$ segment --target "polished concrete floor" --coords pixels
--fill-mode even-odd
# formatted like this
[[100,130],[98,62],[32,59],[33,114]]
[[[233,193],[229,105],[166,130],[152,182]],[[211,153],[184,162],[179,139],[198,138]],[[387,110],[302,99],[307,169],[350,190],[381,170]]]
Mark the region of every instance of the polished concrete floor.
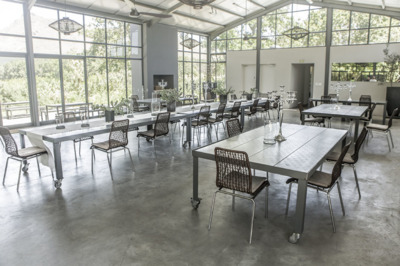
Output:
[[[113,157],[114,181],[110,177],[105,154],[96,153],[95,174],[91,175],[89,141],[83,144],[82,153],[75,165],[71,141],[62,144],[64,174],[65,178],[61,189],[54,190],[49,169],[42,166],[42,177],[38,176],[36,165],[32,160],[29,172],[21,177],[20,193],[16,192],[18,162],[10,163],[5,185],[0,187],[0,265],[231,265],[400,265],[400,191],[399,187],[400,155],[400,120],[395,120],[392,132],[396,147],[389,153],[385,135],[376,134],[362,149],[357,167],[362,196],[359,200],[351,167],[345,167],[342,173],[341,183],[346,215],[342,216],[337,190],[331,192],[337,232],[333,234],[326,195],[308,190],[304,232],[298,244],[290,244],[287,237],[292,233],[295,201],[291,201],[289,215],[285,217],[285,207],[288,187],[285,183],[287,177],[272,174],[269,192],[269,218],[264,220],[264,193],[257,198],[257,204],[253,243],[248,245],[251,210],[251,202],[237,199],[235,212],[231,211],[231,197],[218,195],[211,232],[207,230],[211,200],[215,189],[215,163],[200,159],[199,192],[202,201],[198,209],[194,210],[190,203],[192,191],[192,150],[181,148],[178,130],[174,135],[172,146],[167,139],[157,139],[155,149],[143,139],[138,153],[136,133],[130,132],[129,143],[135,167],[133,172],[128,155],[121,151]],[[298,111],[288,110],[285,115],[285,122],[298,123]],[[245,131],[262,125],[262,118],[246,120]],[[333,127],[348,128],[348,123],[335,119]],[[6,155],[1,152],[0,173],[4,170]],[[206,145],[208,141],[204,134],[200,145]],[[323,169],[329,171],[332,165],[325,163]],[[96,136],[96,142],[108,137],[104,136]],[[297,192],[295,188],[292,192],[292,200]]]

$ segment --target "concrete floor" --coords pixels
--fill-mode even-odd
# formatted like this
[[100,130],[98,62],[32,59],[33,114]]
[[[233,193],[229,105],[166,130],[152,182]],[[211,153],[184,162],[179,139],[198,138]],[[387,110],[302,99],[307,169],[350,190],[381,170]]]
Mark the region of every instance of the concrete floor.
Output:
[[[269,192],[269,219],[264,219],[263,193],[257,200],[256,217],[252,245],[248,244],[251,210],[251,202],[237,199],[235,213],[231,209],[231,197],[218,195],[211,232],[207,230],[211,200],[215,189],[215,162],[200,160],[199,195],[203,199],[197,211],[190,204],[192,189],[192,158],[190,149],[182,149],[177,131],[174,136],[174,140],[171,146],[167,138],[156,140],[156,153],[150,144],[143,140],[138,154],[135,132],[130,132],[129,147],[136,167],[133,173],[128,155],[121,151],[113,157],[114,180],[111,180],[105,154],[97,153],[95,164],[95,175],[91,176],[89,142],[83,143],[82,154],[75,166],[71,141],[62,144],[64,173],[65,178],[61,189],[54,190],[49,169],[42,166],[42,178],[38,176],[36,165],[32,160],[29,172],[21,178],[20,192],[16,192],[18,162],[10,163],[5,185],[0,187],[0,265],[236,265],[400,265],[400,197],[398,179],[400,152],[400,120],[395,120],[392,132],[396,146],[390,153],[388,149],[385,136],[376,134],[362,149],[357,167],[362,196],[359,200],[351,167],[344,167],[341,180],[346,216],[342,216],[337,190],[332,192],[332,199],[337,231],[333,234],[326,195],[312,190],[308,191],[305,228],[299,243],[295,245],[288,242],[288,236],[292,233],[296,188],[292,192],[292,200],[288,217],[284,215],[288,187],[285,183],[287,177],[272,174]],[[285,122],[299,123],[297,111],[289,110],[285,112]],[[262,124],[262,118],[246,121],[245,131]],[[347,128],[348,124],[335,119],[333,127]],[[4,171],[5,155],[2,151],[0,163],[0,173]],[[332,165],[325,163],[324,170],[329,171]],[[104,136],[96,136],[96,142],[108,137]],[[203,137],[201,145],[207,144],[207,138]]]

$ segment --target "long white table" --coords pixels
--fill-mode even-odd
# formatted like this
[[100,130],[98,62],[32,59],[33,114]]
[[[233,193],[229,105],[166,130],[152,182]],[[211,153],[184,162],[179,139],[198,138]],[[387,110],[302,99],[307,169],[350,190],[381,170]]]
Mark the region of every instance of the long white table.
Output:
[[193,161],[193,196],[191,200],[192,206],[197,209],[201,200],[198,194],[199,164],[199,158],[211,160],[215,161],[214,151],[215,147],[244,151],[248,153],[251,168],[255,169],[292,177],[299,179],[298,186],[296,209],[294,231],[288,240],[292,243],[296,243],[303,232],[307,190],[307,179],[312,175],[325,159],[328,153],[332,151],[338,143],[343,142],[348,131],[335,129],[288,124],[283,124],[283,134],[288,140],[271,145],[263,144],[263,127],[246,132],[239,135],[192,151]]
[[[302,122],[304,119],[305,115],[312,115],[322,117],[338,117],[351,119],[355,122],[354,133],[354,139],[356,140],[358,136],[359,121],[360,119],[368,109],[368,106],[359,106],[345,105],[341,105],[339,109],[335,109],[335,104],[323,104],[303,111],[301,115],[303,116]],[[304,124],[304,122],[301,123]]]

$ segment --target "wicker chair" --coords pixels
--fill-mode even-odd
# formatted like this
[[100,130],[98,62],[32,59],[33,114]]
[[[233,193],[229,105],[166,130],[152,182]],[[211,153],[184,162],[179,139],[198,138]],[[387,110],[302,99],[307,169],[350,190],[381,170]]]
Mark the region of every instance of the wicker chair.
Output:
[[225,126],[223,122],[223,116],[226,105],[227,104],[221,103],[220,104],[217,110],[215,117],[209,117],[208,120],[209,125],[211,126],[215,125],[215,130],[217,139],[218,141],[218,131],[219,125],[221,122],[224,128],[224,133],[225,131]]
[[[388,122],[388,125],[384,125],[371,123],[366,126],[367,129],[370,136],[371,135],[373,137],[372,133],[373,131],[382,132],[386,134],[388,144],[389,148],[389,151],[391,151],[391,147],[389,139],[389,134],[392,145],[393,149],[394,147],[394,145],[392,136],[390,128],[391,128],[392,124],[392,120],[394,116],[398,116],[399,112],[399,108],[396,108],[392,113]],[[368,143],[368,139],[367,137],[367,141]]]
[[228,134],[228,137],[231,137],[236,136],[242,133],[242,129],[243,130],[239,121],[239,119],[235,118],[233,119],[229,119],[231,120],[226,121],[226,126]]
[[[359,196],[359,199],[361,199],[361,195],[359,185],[356,169],[356,164],[358,160],[359,156],[359,151],[366,137],[368,131],[365,127],[364,128],[361,133],[357,139],[355,143],[355,145],[354,154],[346,153],[342,161],[344,165],[348,165],[352,167],[353,169],[354,175]],[[327,160],[328,161],[338,161],[340,154],[339,152],[333,152],[328,155]]]
[[[76,165],[77,163],[76,144],[77,143],[79,143],[79,156],[81,156],[81,143],[82,141],[91,140],[91,144],[93,144],[93,136],[87,136],[89,137],[84,137],[71,140],[73,141],[75,160]],[[76,121],[76,117],[75,112],[65,112],[63,113],[65,122],[72,122]]]
[[254,116],[255,114],[256,116],[258,104],[259,103],[259,99],[255,99],[253,102],[253,104],[250,108],[250,110],[245,112],[245,116],[246,114],[249,118]]
[[[345,212],[340,189],[339,178],[341,174],[343,159],[347,152],[352,142],[350,142],[344,146],[339,157],[334,166],[331,174],[320,171],[316,171],[307,181],[307,187],[312,188],[327,194],[332,224],[333,232],[336,232],[332,207],[330,196],[330,192],[335,186],[337,184],[338,191],[342,209],[343,215],[345,215]],[[297,183],[299,179],[293,178],[289,178],[286,182],[289,186],[286,210],[285,214],[287,215],[289,206],[290,198],[292,183]]]
[[140,106],[138,102],[137,101],[136,97],[133,96],[131,99],[132,99],[133,106],[133,110],[134,112],[138,112],[149,111],[150,109],[150,107],[148,106]]
[[[201,107],[199,112],[196,117],[192,120],[191,125],[192,128],[196,130],[193,130],[192,131],[192,139],[194,139],[194,137],[195,131],[197,131],[197,135],[198,145],[200,145],[200,129],[203,127],[208,127],[208,123],[210,115],[210,106],[206,105],[205,105]],[[184,122],[181,126],[186,127],[188,123]],[[183,143],[183,138],[184,134],[182,134],[182,141]],[[209,135],[209,130],[208,133]]]
[[330,104],[331,102],[331,96],[327,95],[323,95],[322,97],[321,95],[321,103],[326,104]]
[[264,104],[262,106],[258,106],[257,108],[257,112],[261,112],[262,113],[266,112],[266,116],[267,114],[270,119],[269,109],[270,111],[270,101],[268,100],[266,100]]
[[235,197],[246,199],[252,201],[253,205],[249,242],[251,245],[255,210],[256,204],[254,200],[259,193],[265,188],[266,193],[265,196],[265,217],[267,217],[268,207],[268,190],[269,182],[266,178],[254,176],[251,173],[250,165],[247,153],[241,151],[237,151],[219,148],[215,148],[216,172],[216,185],[218,189],[214,194],[210,214],[208,229],[210,231],[212,222],[214,206],[217,193],[227,194],[232,196],[232,210],[234,210],[235,202]]
[[364,122],[364,126],[365,126],[372,121],[372,119],[373,113],[376,107],[376,103],[372,103],[370,108],[367,113],[367,116],[365,117],[361,117],[360,120]]
[[129,121],[128,119],[124,120],[115,121],[111,124],[111,128],[108,140],[101,142],[97,143],[93,143],[91,147],[92,152],[91,161],[91,170],[93,175],[93,169],[94,151],[96,150],[106,152],[111,177],[113,180],[112,165],[112,156],[113,152],[120,150],[128,150],[133,169],[134,171],[134,166],[130,151],[128,147],[127,148],[128,143],[128,139]]
[[301,102],[298,102],[298,108],[300,112],[300,119],[302,123],[302,124],[309,123],[312,125],[315,124],[319,125],[324,124],[324,119],[321,117],[312,117],[308,118],[304,117],[303,119],[302,113],[304,110],[304,108]]
[[230,112],[228,113],[224,113],[223,118],[229,118],[227,119],[236,118],[240,115],[240,112],[241,102],[234,102],[233,106]]
[[18,147],[8,128],[0,126],[0,134],[3,140],[4,144],[5,151],[9,156],[7,157],[6,164],[3,177],[3,186],[5,182],[9,158],[20,162],[20,166],[17,184],[17,191],[19,191],[19,187],[21,174],[23,163],[26,160],[36,158],[37,165],[39,174],[41,176],[40,166],[39,164],[38,157],[42,155],[47,154],[46,150],[40,147],[36,146],[28,147],[29,148],[18,149]]
[[[153,146],[154,148],[155,139],[159,137],[168,135],[169,131],[169,127],[170,113],[168,112],[164,112],[162,113],[158,113],[155,124],[153,129],[150,129],[146,131],[138,132],[137,136],[138,140],[138,150],[140,147],[140,137],[146,138],[147,141],[153,140]],[[170,139],[170,144],[171,142],[171,137]]]

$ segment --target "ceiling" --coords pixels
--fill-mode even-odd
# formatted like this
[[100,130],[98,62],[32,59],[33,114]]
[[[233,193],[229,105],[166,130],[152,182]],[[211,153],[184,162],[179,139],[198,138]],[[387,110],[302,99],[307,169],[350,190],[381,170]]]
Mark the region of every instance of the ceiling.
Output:
[[[238,25],[244,22],[291,3],[304,4],[311,2],[316,6],[342,8],[364,12],[370,12],[397,17],[400,17],[400,0],[216,0],[210,4],[202,8],[197,10],[190,6],[183,4],[177,0],[134,0],[136,8],[139,12],[145,12],[171,14],[170,18],[161,18],[145,15],[140,15],[135,21],[153,24],[160,23],[174,26],[195,32],[215,35],[217,33]],[[72,10],[87,9],[95,12],[111,14],[120,17],[128,17],[131,10],[132,4],[127,3],[123,0],[25,0],[32,4],[36,4],[59,7],[67,4]]]

